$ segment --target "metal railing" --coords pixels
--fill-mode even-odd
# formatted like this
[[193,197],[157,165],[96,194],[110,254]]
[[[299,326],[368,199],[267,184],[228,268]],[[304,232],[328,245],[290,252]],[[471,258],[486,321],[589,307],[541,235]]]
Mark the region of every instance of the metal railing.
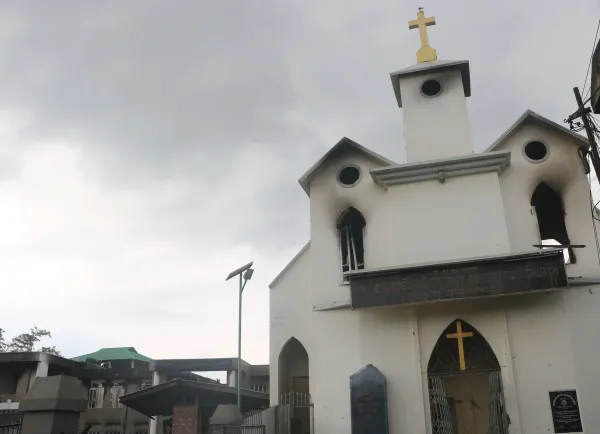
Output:
[[20,434],[21,432],[23,413],[17,410],[0,410],[0,434]]
[[222,434],[265,434],[267,428],[263,425],[255,426],[248,426],[245,425],[241,426],[225,426]]

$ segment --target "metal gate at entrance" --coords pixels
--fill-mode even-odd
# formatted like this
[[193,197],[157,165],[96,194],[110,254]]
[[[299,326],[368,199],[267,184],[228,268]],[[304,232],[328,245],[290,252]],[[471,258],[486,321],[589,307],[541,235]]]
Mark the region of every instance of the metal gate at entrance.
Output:
[[223,430],[223,434],[265,434],[266,429],[264,425],[258,426],[226,426]]
[[314,433],[313,405],[309,393],[295,392],[289,392],[281,395],[279,400],[280,404],[276,407],[276,434],[309,434]]
[[427,370],[428,378],[431,425],[433,434],[454,434],[464,432],[479,434],[508,434],[509,417],[506,411],[502,386],[501,368],[493,351],[483,336],[471,325],[457,318],[448,326],[440,336],[430,357]]
[[221,427],[223,430],[223,434],[268,434],[310,434],[314,433],[314,409],[309,393],[297,392],[288,392],[280,396],[280,404],[265,410],[259,410],[244,414],[242,425],[238,426],[229,426]]

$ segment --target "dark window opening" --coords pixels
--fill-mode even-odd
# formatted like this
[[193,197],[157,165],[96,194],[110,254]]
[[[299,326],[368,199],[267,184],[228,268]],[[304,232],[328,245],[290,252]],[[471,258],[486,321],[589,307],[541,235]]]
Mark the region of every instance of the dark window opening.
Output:
[[[542,182],[538,186],[532,195],[531,204],[535,209],[542,244],[550,246],[557,245],[570,245],[571,243],[567,231],[565,221],[565,214],[562,201],[559,195],[550,187],[546,184]],[[565,258],[567,263],[576,263],[576,257],[573,249],[568,247]]]
[[439,81],[433,79],[429,79],[424,82],[421,87],[421,90],[424,95],[431,97],[438,95],[441,91],[441,85]]
[[357,167],[353,166],[349,166],[342,169],[339,174],[338,178],[341,184],[345,186],[351,186],[355,185],[358,181],[360,177],[360,171]]
[[547,157],[548,150],[545,144],[539,141],[533,141],[526,144],[524,150],[525,154],[530,160],[535,161],[540,161]]
[[364,269],[364,229],[366,225],[365,219],[359,211],[351,207],[343,213],[338,223],[338,228],[340,239],[342,267],[342,273],[353,270]]

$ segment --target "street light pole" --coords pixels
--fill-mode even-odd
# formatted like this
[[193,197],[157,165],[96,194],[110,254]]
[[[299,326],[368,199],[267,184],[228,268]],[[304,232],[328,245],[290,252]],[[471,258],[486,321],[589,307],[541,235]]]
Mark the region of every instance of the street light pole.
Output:
[[241,402],[241,345],[242,323],[242,294],[248,280],[250,280],[254,271],[252,268],[253,262],[251,262],[231,272],[226,279],[226,281],[238,275],[239,275],[238,314],[238,354],[236,383],[237,391],[237,405],[240,415],[242,411]]
[[240,272],[239,279],[239,291],[238,314],[238,349],[237,372],[237,377],[236,381],[237,391],[237,404],[239,412],[241,413],[241,345],[242,337],[241,339],[242,327],[242,294],[244,286],[243,281],[243,276]]

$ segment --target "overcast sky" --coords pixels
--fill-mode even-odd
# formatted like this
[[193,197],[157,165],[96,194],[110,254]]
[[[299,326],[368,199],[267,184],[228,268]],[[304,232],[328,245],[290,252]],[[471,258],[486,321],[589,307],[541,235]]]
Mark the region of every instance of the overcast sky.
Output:
[[404,151],[401,110],[397,106],[388,73],[415,63],[419,31],[409,31],[407,22],[415,17],[419,5],[438,22],[428,31],[440,59],[471,61],[472,95],[468,104],[477,151],[483,150],[528,108],[560,123],[575,109],[572,87],[583,85],[600,10],[597,0],[427,1],[290,0],[146,1],[19,0],[0,2],[0,323],[10,336],[36,325],[53,331],[52,343],[70,357],[108,346],[132,346],[150,357],[235,357],[237,350],[237,283],[223,281],[230,270],[254,259],[256,271],[244,294],[244,359],[252,363],[268,363],[268,284],[309,238],[308,200],[296,179],[344,135],[392,159],[402,162]]

